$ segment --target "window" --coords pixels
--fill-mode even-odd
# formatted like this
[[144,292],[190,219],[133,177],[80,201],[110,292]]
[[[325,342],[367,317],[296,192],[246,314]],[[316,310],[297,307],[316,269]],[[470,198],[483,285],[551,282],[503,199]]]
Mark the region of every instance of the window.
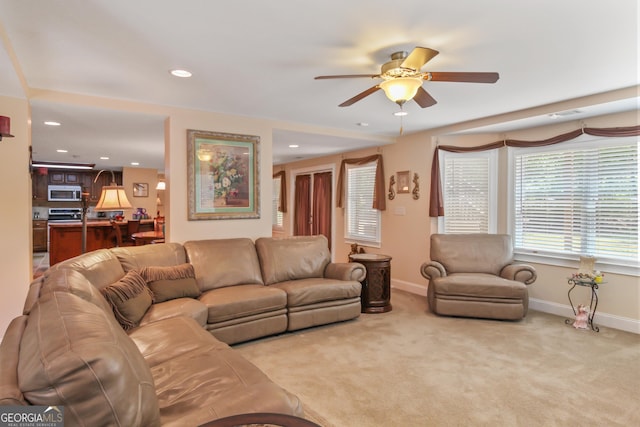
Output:
[[278,209],[280,196],[281,182],[281,178],[279,177],[273,179],[272,196],[272,228],[283,228],[283,213]]
[[345,223],[345,239],[350,242],[373,245],[380,245],[380,211],[372,208],[375,182],[375,178],[377,163],[373,162],[365,165],[347,165],[346,171],[347,185]]
[[468,153],[461,153],[441,152],[441,166],[443,185],[443,199],[445,216],[439,219],[439,233],[495,233],[497,228],[497,179],[496,150],[482,152]]
[[520,253],[575,259],[580,255],[594,255],[600,262],[618,265],[637,266],[638,260],[638,144],[635,138],[608,138],[568,144],[564,143],[542,148],[510,149],[511,155],[514,191],[512,223],[516,251]]

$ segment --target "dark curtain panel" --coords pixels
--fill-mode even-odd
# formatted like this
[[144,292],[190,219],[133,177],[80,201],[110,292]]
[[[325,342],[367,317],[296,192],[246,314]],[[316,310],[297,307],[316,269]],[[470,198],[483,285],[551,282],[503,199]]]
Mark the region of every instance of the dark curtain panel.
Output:
[[331,249],[331,224],[332,208],[331,204],[332,194],[332,172],[314,173],[313,180],[313,214],[312,235],[322,234],[327,238],[329,245]]
[[293,234],[302,236],[311,235],[311,213],[310,202],[311,180],[311,175],[297,175],[295,182],[295,192],[294,199],[295,203],[294,224]]
[[439,150],[458,153],[465,152],[483,151],[487,150],[500,148],[504,146],[519,147],[531,147],[552,145],[568,141],[576,138],[584,134],[595,136],[614,137],[640,136],[640,126],[630,126],[626,127],[604,128],[592,128],[586,127],[572,131],[543,140],[533,141],[527,141],[507,139],[484,145],[473,147],[437,146],[432,161],[431,178],[429,216],[432,217],[444,216],[444,211],[440,173],[439,166]]

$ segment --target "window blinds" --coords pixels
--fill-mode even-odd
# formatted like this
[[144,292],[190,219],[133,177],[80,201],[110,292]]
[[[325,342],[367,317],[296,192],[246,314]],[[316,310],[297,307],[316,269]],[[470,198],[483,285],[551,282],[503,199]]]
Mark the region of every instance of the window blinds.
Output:
[[514,211],[515,247],[533,253],[585,255],[593,255],[603,260],[638,262],[638,143],[605,146],[529,152],[514,155],[515,186]]
[[345,228],[346,232],[345,238],[354,241],[363,242],[380,243],[380,214],[378,210],[372,208],[376,169],[376,162],[367,165],[359,166],[347,166],[347,197],[346,224]]
[[444,193],[443,198],[445,210],[444,223],[444,233],[489,233],[489,158],[485,156],[481,157],[476,157],[468,155],[462,156],[446,156],[444,160]]

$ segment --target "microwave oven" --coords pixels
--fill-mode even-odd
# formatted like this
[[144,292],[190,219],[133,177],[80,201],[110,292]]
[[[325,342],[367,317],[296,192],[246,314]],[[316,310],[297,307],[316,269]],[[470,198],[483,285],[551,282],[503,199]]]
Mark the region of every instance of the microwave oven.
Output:
[[65,201],[63,202],[72,201],[81,201],[82,197],[82,188],[79,186],[50,185],[49,185],[48,188],[48,201]]

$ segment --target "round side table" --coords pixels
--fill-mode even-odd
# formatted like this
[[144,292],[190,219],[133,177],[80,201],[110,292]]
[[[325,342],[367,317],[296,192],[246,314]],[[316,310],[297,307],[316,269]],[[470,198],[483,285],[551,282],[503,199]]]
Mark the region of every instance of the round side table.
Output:
[[364,264],[366,271],[366,278],[362,281],[361,302],[361,311],[364,313],[384,313],[392,310],[392,306],[390,302],[391,296],[391,292],[390,279],[391,275],[390,266],[391,257],[386,255],[362,253],[349,255],[349,261]]

